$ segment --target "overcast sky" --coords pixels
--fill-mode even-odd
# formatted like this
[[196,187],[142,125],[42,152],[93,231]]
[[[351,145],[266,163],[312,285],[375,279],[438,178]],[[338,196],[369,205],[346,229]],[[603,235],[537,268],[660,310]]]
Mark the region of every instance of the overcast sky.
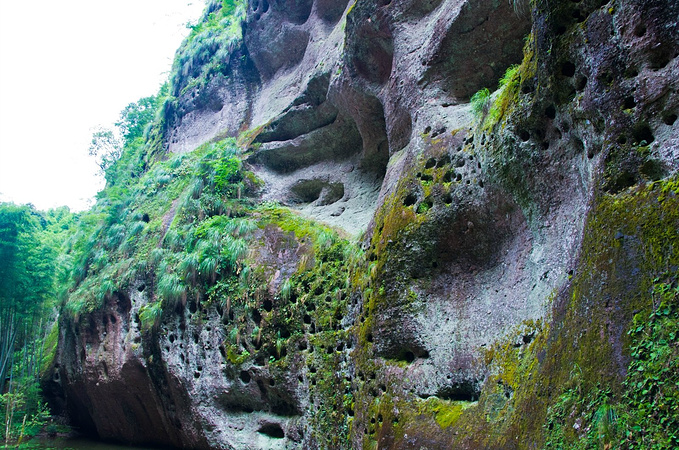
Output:
[[92,132],[98,126],[110,127],[118,119],[119,113],[126,105],[140,98],[156,94],[161,84],[167,79],[175,51],[188,32],[185,23],[196,21],[204,6],[204,0],[118,0],[114,2],[91,0],[0,0],[0,201],[12,201],[16,203],[32,203],[41,210],[66,204],[73,210],[85,210],[91,203],[91,199],[104,185],[92,158],[87,155]]

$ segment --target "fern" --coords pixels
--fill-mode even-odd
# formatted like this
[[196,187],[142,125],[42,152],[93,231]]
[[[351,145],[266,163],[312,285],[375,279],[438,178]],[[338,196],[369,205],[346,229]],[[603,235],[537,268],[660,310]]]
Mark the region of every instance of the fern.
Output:
[[292,295],[293,284],[290,278],[286,279],[281,288],[281,298],[287,301],[289,301]]
[[518,75],[520,66],[518,65],[510,65],[505,72],[505,73],[498,83],[500,90],[506,86]]
[[139,316],[141,323],[142,330],[147,331],[157,327],[159,325],[162,314],[162,307],[161,302],[156,302],[150,305],[145,305],[141,307],[139,312]]
[[180,301],[184,304],[186,303],[187,288],[180,278],[180,277],[173,273],[162,273],[157,284],[157,291],[159,296],[163,301],[163,303],[171,307],[175,307]]
[[480,116],[488,111],[490,96],[490,92],[488,88],[483,88],[477,92],[472,96],[470,100],[471,106],[473,112],[476,116]]

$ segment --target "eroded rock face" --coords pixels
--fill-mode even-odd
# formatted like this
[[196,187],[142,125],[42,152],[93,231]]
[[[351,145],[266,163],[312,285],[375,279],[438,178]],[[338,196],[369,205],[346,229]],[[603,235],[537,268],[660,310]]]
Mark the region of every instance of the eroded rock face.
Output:
[[[509,2],[477,0],[250,1],[242,47],[233,51],[230,78],[211,81],[203,92],[186,92],[167,140],[170,152],[188,152],[203,142],[248,130],[249,165],[265,184],[261,200],[276,200],[356,236],[363,231],[370,285],[353,286],[352,307],[337,319],[353,346],[327,347],[327,354],[337,356],[337,371],[353,401],[338,415],[352,418],[348,447],[413,448],[499,448],[482,436],[466,436],[464,428],[446,427],[418,412],[417,402],[431,397],[475,405],[490,374],[486,351],[523,321],[545,319],[554,300],[570,295],[568,283],[577,266],[590,205],[601,192],[613,193],[675,173],[679,167],[678,95],[679,7],[672,1],[618,2],[537,2],[532,12],[515,12]],[[63,386],[71,416],[103,437],[193,448],[314,448],[320,445],[309,410],[313,364],[307,364],[309,337],[292,350],[285,370],[273,369],[265,361],[227,364],[222,322],[225,312],[193,305],[144,341],[134,314],[148,301],[140,284],[129,293],[116,293],[103,311],[64,325],[55,382]],[[270,303],[309,251],[304,244],[271,229],[256,238],[259,264],[271,272]],[[480,87],[493,88],[511,64],[522,64],[512,80],[477,117],[467,102]],[[502,435],[507,430],[488,421],[482,433]],[[507,392],[487,415],[501,410],[511,396]],[[302,315],[306,331],[313,324],[310,314]],[[526,334],[517,348],[534,339]],[[162,355],[161,361],[149,361],[149,355]]]
[[[247,128],[253,130],[250,142],[258,147],[250,161],[266,181],[269,192],[263,197],[297,204],[300,198],[292,192],[295,178],[308,177],[310,170],[319,181],[345,184],[345,195],[335,204],[319,205],[314,198],[304,210],[312,217],[343,228],[353,234],[365,229],[378,202],[376,192],[381,185],[390,156],[410,145],[418,128],[454,129],[466,126],[470,118],[456,106],[481,87],[493,84],[509,65],[520,61],[523,38],[528,31],[529,19],[513,13],[509,5],[499,2],[357,2],[276,2],[259,1],[249,3],[243,46],[236,55],[248,56],[245,62],[239,60],[230,65],[234,76],[208,85],[212,108],[190,100],[196,93],[188,93],[181,99],[187,110],[180,116],[168,142],[170,151],[189,151],[200,143]],[[478,12],[486,18],[475,23]]]

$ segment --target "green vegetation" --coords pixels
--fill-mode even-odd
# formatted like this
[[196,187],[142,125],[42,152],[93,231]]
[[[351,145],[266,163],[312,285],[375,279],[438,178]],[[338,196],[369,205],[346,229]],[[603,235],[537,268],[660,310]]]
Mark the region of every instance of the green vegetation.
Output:
[[622,403],[624,408],[620,413],[626,424],[624,439],[629,448],[642,449],[679,448],[679,349],[677,338],[679,334],[679,277],[675,273],[662,279],[657,277],[651,296],[653,302],[652,311],[647,317],[641,313],[636,315],[629,333],[632,340],[630,349],[632,357],[625,382],[625,393]]
[[476,92],[470,99],[472,110],[476,116],[480,116],[484,115],[487,111],[490,98],[490,92],[488,88],[484,88]]
[[57,336],[52,325],[52,309],[55,305],[58,292],[58,283],[63,274],[63,260],[57,257],[62,243],[73,224],[73,217],[66,207],[42,213],[29,206],[19,206],[3,202],[0,206],[0,299],[0,437],[5,443],[16,442],[37,433],[48,416],[48,412],[40,397],[39,381],[41,370],[48,366],[54,355]]
[[243,0],[210,0],[207,4],[205,11],[198,23],[190,26],[191,32],[182,44],[176,55],[170,79],[172,87],[172,95],[178,97],[187,91],[196,87],[203,87],[212,77],[220,75],[224,76],[228,75],[228,67],[231,53],[242,38],[242,30],[241,23],[245,16],[247,2]]
[[[243,176],[237,150],[232,139],[205,145],[188,155],[178,155],[156,164],[138,179],[120,183],[115,173],[106,189],[100,193],[98,202],[69,243],[69,256],[74,262],[67,311],[75,317],[99,308],[116,292],[123,292],[144,273],[155,273],[155,296],[164,307],[173,308],[186,305],[189,294],[198,295],[224,276],[239,273],[247,248],[240,235],[249,230],[240,217],[251,207],[248,200],[243,198],[253,188]],[[142,320],[148,327],[160,317],[160,306],[142,310]],[[124,148],[123,154],[138,151],[134,143]]]
[[621,448],[634,449],[663,449],[676,448],[679,444],[679,366],[679,350],[676,344],[676,338],[679,333],[679,288],[674,277],[662,281],[658,280],[651,294],[653,308],[650,315],[636,314],[628,334],[631,338],[631,359],[622,388],[622,395],[615,395],[611,388],[598,385],[587,390],[579,366],[572,372],[564,392],[549,409],[545,425],[546,448],[571,449]]

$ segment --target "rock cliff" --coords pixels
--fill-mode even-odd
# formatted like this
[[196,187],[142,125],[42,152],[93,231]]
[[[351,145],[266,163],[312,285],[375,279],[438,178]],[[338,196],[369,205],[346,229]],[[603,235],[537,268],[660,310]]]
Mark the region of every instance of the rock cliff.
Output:
[[[629,446],[638,436],[600,432],[596,411],[629,408],[635,333],[627,333],[661,304],[676,304],[678,254],[679,82],[679,4],[669,0],[624,1],[368,0],[249,0],[238,40],[212,47],[173,79],[172,96],[164,109],[160,143],[146,160],[175,181],[151,183],[153,192],[109,213],[99,238],[105,249],[115,223],[138,223],[155,242],[137,250],[108,249],[111,259],[137,267],[132,275],[111,274],[116,286],[104,291],[96,306],[61,315],[59,349],[45,389],[78,426],[105,439],[191,448],[561,448],[562,442]],[[200,243],[219,225],[221,250],[234,242],[247,246],[222,272],[201,263],[191,272],[167,254],[204,254]],[[219,187],[220,166],[201,178],[201,148],[219,146],[227,136],[237,138],[239,173],[230,179],[238,192]],[[75,301],[95,289],[99,274],[91,258],[73,294]],[[204,18],[207,24],[225,5],[211,1]],[[176,300],[163,286],[170,275],[178,277]],[[144,322],[151,308],[163,304],[151,326]],[[211,210],[190,209],[209,200]],[[676,365],[677,349],[666,360]]]

